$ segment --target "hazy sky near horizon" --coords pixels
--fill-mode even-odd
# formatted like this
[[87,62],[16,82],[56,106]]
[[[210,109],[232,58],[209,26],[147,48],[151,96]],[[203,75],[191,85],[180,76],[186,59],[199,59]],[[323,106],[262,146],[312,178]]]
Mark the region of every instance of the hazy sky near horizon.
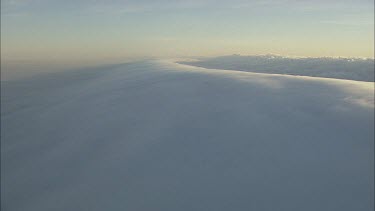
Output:
[[106,60],[124,58],[153,57],[210,56],[239,53],[240,54],[274,54],[304,56],[319,56],[374,57],[374,0],[325,0],[299,0],[186,0],[73,0],[1,0],[1,21],[2,57],[6,60]]

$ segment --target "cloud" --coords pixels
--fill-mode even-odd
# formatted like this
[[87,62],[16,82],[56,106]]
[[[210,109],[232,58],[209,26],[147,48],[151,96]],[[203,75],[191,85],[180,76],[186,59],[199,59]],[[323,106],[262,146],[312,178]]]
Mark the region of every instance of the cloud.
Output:
[[346,58],[294,58],[271,55],[251,56],[244,56],[235,55],[231,56],[226,56],[203,59],[199,61],[187,62],[181,62],[184,64],[188,64],[207,68],[222,69],[237,70],[247,72],[282,74],[331,78],[365,81],[374,81],[374,59]]
[[373,22],[369,21],[355,21],[339,20],[324,20],[326,21],[322,21],[320,22],[324,24],[339,25],[356,26],[363,26],[368,25],[372,25],[375,23],[372,21]]
[[153,11],[168,10],[190,9],[197,8],[205,7],[211,4],[213,0],[204,0],[200,1],[175,1],[171,2],[165,1],[154,1],[150,2],[146,1],[117,1],[110,4],[104,3],[99,3],[93,4],[88,7],[84,10],[88,12],[101,13],[110,13],[114,14],[133,13]]

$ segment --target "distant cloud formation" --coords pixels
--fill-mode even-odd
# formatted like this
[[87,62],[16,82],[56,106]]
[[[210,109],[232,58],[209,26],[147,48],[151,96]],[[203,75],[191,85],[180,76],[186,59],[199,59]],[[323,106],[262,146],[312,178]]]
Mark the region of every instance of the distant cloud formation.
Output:
[[342,25],[355,26],[372,25],[374,24],[374,22],[368,21],[356,21],[356,22],[348,20],[340,20],[342,21],[336,20],[328,20],[326,21],[321,21],[321,23],[327,24],[338,25]]
[[267,73],[295,75],[342,79],[373,82],[374,80],[374,59],[346,58],[330,58],[326,57],[318,58],[294,58],[271,55],[249,56],[231,55],[233,56],[226,56],[202,59],[197,61],[181,62],[180,63],[198,66],[207,68],[224,69],[236,70],[248,72]]

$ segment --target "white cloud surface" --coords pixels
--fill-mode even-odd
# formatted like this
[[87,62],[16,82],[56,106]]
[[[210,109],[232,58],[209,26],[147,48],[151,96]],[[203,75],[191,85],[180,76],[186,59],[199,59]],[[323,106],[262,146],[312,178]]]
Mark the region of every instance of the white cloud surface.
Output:
[[235,70],[250,72],[268,73],[293,75],[310,76],[328,78],[333,78],[374,82],[374,59],[368,58],[331,58],[327,57],[319,58],[311,58],[307,57],[303,58],[289,57],[285,57],[274,55],[244,56],[236,55],[232,55],[230,56],[225,56],[209,58],[205,58],[195,61],[182,61],[181,63],[194,65],[202,67]]
[[372,210],[374,202],[374,156],[373,83],[331,79],[273,75],[233,71],[206,69],[176,64],[166,61],[144,61],[76,71],[51,74],[22,80],[2,82],[2,102],[1,117],[2,145],[1,150],[2,206],[4,210],[56,211],[63,210],[181,210],[270,210],[339,211]]

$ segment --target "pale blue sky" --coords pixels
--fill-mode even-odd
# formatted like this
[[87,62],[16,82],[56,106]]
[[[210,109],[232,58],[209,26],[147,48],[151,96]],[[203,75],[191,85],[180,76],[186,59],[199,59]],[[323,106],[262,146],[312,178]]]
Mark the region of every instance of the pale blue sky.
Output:
[[155,57],[206,56],[238,53],[243,54],[265,54],[269,53],[286,55],[307,56],[333,56],[374,57],[374,4],[372,0],[313,1],[271,0],[262,1],[258,0],[187,0],[183,1],[159,0],[37,0],[2,0],[2,31],[2,54],[5,59],[67,59],[114,59],[155,56]]

